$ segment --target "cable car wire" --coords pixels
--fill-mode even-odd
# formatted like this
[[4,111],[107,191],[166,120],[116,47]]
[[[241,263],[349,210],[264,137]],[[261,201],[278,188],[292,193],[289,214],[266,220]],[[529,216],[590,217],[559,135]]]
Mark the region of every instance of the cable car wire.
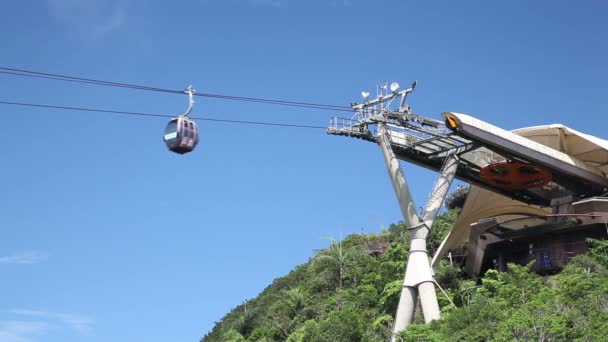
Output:
[[110,82],[72,78],[65,76],[56,76],[53,74],[41,74],[43,73],[35,74],[29,74],[21,72],[9,71],[3,71],[4,68],[0,68],[0,74],[4,74],[34,78],[37,78],[53,80],[69,82],[92,84],[94,85],[111,86],[126,88],[136,89],[170,93],[179,94],[183,94],[183,91],[172,90],[166,89],[147,87],[134,85],[130,85],[124,84],[125,85],[111,84]]
[[[183,94],[183,90],[175,90],[141,85],[108,81],[79,77],[20,69],[0,67],[0,73],[9,75],[48,79],[53,80],[82,83],[104,86],[116,87],[141,90],[178,94]],[[213,98],[238,101],[254,102],[286,106],[300,107],[305,108],[338,111],[352,112],[352,108],[345,106],[302,102],[249,97],[207,93],[196,93],[195,96],[199,96]]]
[[[6,105],[41,108],[66,110],[88,112],[108,113],[112,114],[138,116],[151,117],[174,118],[174,115],[125,111],[121,111],[104,109],[62,106],[43,104],[39,104],[18,102],[0,101],[0,105]],[[203,117],[189,117],[194,120],[238,124],[261,125],[268,126],[297,128],[314,129],[327,129],[327,127],[323,126],[271,122],[255,121],[226,119],[222,119]]]

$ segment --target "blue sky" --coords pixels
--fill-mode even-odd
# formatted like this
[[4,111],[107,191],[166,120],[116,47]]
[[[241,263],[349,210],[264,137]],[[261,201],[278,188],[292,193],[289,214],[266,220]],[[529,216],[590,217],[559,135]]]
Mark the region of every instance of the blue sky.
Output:
[[[264,287],[313,255],[313,250],[327,245],[325,238],[361,232],[376,232],[401,218],[377,145],[357,140],[325,135],[323,130],[276,128],[201,122],[201,141],[196,151],[183,157],[167,152],[161,138],[166,120],[160,119],[0,106],[2,118],[0,186],[0,274],[0,340],[4,342],[60,341],[196,341],[231,308],[259,293]],[[608,50],[606,39],[608,6],[602,1],[481,1],[243,0],[171,2],[148,2],[132,0],[44,0],[6,4],[0,14],[1,66],[179,89],[191,84],[201,92],[347,105],[381,81],[419,82],[409,101],[415,111],[437,119],[444,110],[466,113],[508,129],[557,122],[606,139],[605,108]],[[174,114],[184,111],[186,96],[65,83],[0,75],[1,100]],[[326,125],[330,117],[341,113],[198,98],[193,115],[220,118]],[[416,200],[421,207],[435,177],[434,173],[404,164]]]

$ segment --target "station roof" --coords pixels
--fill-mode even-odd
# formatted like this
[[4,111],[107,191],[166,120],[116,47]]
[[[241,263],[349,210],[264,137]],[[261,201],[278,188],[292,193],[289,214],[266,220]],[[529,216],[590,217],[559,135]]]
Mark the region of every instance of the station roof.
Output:
[[[470,225],[482,219],[497,216],[507,219],[511,216],[532,215],[545,215],[551,212],[552,208],[529,204],[477,186],[471,185],[467,198],[460,214],[452,230],[444,240],[433,258],[433,266],[435,266],[447,252],[456,248],[468,240]],[[608,141],[597,137],[582,133],[561,124],[546,125],[530,127],[513,130],[512,133],[548,147],[557,152],[561,159],[564,155],[577,163],[584,162],[583,167],[589,170],[600,170],[600,176],[605,178],[608,171]],[[464,116],[465,120],[470,117]]]

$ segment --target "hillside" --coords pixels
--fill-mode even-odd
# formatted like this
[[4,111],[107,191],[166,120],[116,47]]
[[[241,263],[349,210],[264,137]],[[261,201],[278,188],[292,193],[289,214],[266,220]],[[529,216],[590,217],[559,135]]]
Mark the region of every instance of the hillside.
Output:
[[[392,224],[389,229],[378,234],[348,236],[343,241],[333,241],[328,248],[318,251],[308,263],[298,266],[286,276],[276,279],[257,297],[238,306],[225,316],[200,342],[275,341],[302,342],[329,342],[386,341],[390,336],[392,322],[399,296],[409,243],[405,227],[401,224]],[[436,273],[437,281],[447,293],[454,305],[438,291],[438,296],[442,310],[442,319],[425,326],[418,309],[416,323],[399,336],[404,341],[605,341],[608,329],[608,242],[590,241],[593,248],[588,254],[576,257],[563,272],[556,276],[542,277],[530,272],[530,266],[509,265],[509,273],[487,272],[483,279],[477,283],[463,278],[458,265],[451,266],[447,261],[442,262]],[[429,249],[436,248],[455,220],[458,211],[452,210],[440,216],[435,222],[429,241]]]

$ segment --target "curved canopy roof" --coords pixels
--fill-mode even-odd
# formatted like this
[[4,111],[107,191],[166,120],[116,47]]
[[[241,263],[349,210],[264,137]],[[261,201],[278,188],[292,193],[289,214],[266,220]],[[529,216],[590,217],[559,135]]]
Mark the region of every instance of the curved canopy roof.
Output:
[[567,154],[591,166],[599,168],[604,174],[608,173],[608,141],[591,135],[585,134],[560,124],[553,124],[551,125],[537,126],[513,130],[512,132]]
[[[456,248],[468,240],[470,225],[484,218],[513,214],[522,214],[543,215],[551,212],[551,208],[531,205],[512,199],[491,191],[483,189],[477,186],[472,185],[462,210],[452,230],[444,240],[433,258],[433,266],[435,266],[447,252]],[[585,163],[592,169],[599,169],[605,178],[608,171],[608,141],[597,137],[582,133],[560,124],[547,125],[524,128],[511,131],[516,134],[556,150]]]

